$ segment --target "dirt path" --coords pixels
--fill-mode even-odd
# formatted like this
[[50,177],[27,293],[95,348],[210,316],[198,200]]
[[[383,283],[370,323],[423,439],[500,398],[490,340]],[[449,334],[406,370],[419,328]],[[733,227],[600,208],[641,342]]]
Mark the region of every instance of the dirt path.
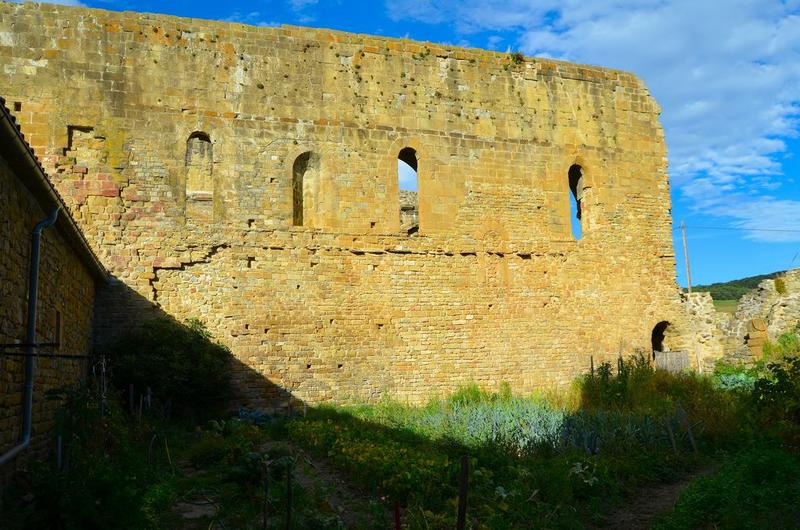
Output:
[[315,492],[324,499],[337,514],[346,528],[361,529],[383,529],[391,527],[392,515],[383,500],[374,498],[342,479],[340,475],[323,461],[314,458],[294,444],[283,442],[276,442],[282,444],[286,444],[297,457],[299,463],[295,469],[295,479],[304,488]]
[[694,479],[710,474],[714,471],[715,467],[709,467],[700,471],[682,476],[675,482],[650,486],[639,490],[618,509],[607,516],[607,524],[596,527],[600,529],[641,530],[649,528],[657,516],[667,512],[674,506],[678,498]]

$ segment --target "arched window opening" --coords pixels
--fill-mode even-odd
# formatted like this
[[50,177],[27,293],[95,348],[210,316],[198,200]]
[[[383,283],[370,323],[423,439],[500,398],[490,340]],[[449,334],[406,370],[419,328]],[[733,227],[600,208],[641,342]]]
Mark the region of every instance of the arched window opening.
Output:
[[653,328],[651,336],[651,341],[653,353],[658,352],[665,352],[669,350],[665,341],[671,326],[668,321],[661,321]]
[[[568,177],[570,192],[570,218],[571,232],[576,240],[580,240],[582,236],[582,203],[584,192],[584,184],[583,171],[580,165],[575,164],[569,168]],[[573,221],[573,216],[577,221]]]
[[311,210],[313,197],[311,193],[314,176],[318,168],[319,162],[318,157],[311,151],[303,153],[296,158],[293,165],[292,178],[292,192],[293,226],[304,226],[308,221],[308,217],[307,212]]
[[186,175],[185,188],[187,204],[186,209],[187,217],[202,220],[210,220],[212,216],[213,186],[213,146],[208,134],[203,132],[194,132],[188,137],[185,158]]
[[397,164],[398,170],[398,184],[400,199],[400,222],[401,230],[410,235],[416,234],[419,229],[418,173],[418,163],[416,152],[413,148],[407,147],[399,151]]

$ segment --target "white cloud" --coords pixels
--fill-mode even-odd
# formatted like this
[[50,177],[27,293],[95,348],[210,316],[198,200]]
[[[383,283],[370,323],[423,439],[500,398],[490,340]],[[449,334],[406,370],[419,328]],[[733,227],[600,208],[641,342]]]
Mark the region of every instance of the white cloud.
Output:
[[268,27],[275,27],[280,26],[280,23],[275,21],[271,21],[264,17],[260,11],[252,11],[247,13],[243,13],[236,11],[223,20],[229,22],[235,22],[257,26]]
[[[703,197],[716,196],[721,204],[741,202],[741,209],[719,208],[710,213],[734,218],[743,227],[799,227],[800,200],[777,200],[766,192],[777,192],[788,179],[782,173],[779,160],[786,148],[784,138],[797,137],[800,126],[800,1],[746,0],[731,2],[707,0],[456,0],[386,0],[389,13],[394,19],[409,18],[430,22],[449,22],[462,34],[478,31],[511,32],[518,36],[517,45],[524,53],[624,69],[641,76],[661,105],[670,158],[670,171],[675,187],[699,209],[703,203],[696,190],[703,187]],[[768,222],[764,221],[763,208],[771,204]],[[775,239],[754,233],[754,237]]]
[[294,11],[298,11],[310,6],[317,4],[319,0],[289,0],[289,4]]
[[500,36],[496,35],[490,35],[487,40],[486,48],[492,50],[498,50],[500,46],[504,39]]

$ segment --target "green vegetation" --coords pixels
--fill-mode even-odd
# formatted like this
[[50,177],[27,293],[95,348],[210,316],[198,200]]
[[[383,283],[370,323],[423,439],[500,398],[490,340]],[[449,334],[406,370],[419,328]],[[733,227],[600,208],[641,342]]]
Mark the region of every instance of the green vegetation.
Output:
[[[242,409],[235,418],[197,423],[171,420],[156,406],[139,417],[120,406],[119,392],[103,401],[91,385],[52,396],[62,401],[56,428],[65,441],[67,459],[60,470],[52,463],[35,464],[10,491],[8,528],[285,528],[291,478],[294,528],[387,528],[387,517],[395,505],[400,507],[404,528],[451,529],[455,524],[461,458],[470,463],[468,529],[574,528],[615,523],[613,512],[644,486],[673,481],[684,474],[719,464],[714,474],[697,480],[683,493],[673,512],[660,518],[657,528],[784,528],[799,520],[795,501],[800,493],[800,458],[787,449],[800,445],[800,337],[790,332],[765,348],[765,358],[751,367],[720,365],[713,376],[658,372],[642,357],[602,365],[579,379],[569,390],[525,397],[513,395],[507,384],[492,393],[471,384],[420,407],[389,401],[343,407],[323,406],[309,409],[306,416],[289,418]],[[189,351],[208,349],[208,335],[190,326],[175,344]],[[331,494],[330,484],[344,480],[356,497],[344,508],[340,493]],[[186,383],[177,377],[173,389],[165,379],[161,392],[172,397]],[[334,480],[319,474],[323,468],[334,474]],[[188,519],[186,511],[201,510]]]
[[714,475],[696,480],[681,496],[672,513],[664,517],[654,525],[654,529],[663,530],[699,528],[752,529],[775,528],[797,528],[800,520],[800,505],[796,502],[800,495],[800,457],[774,447],[753,447],[733,456],[721,465]]
[[714,299],[713,304],[716,310],[720,312],[727,313],[735,313],[738,306],[738,300],[718,300]]
[[783,295],[787,294],[787,289],[785,281],[783,277],[776,277],[774,281],[776,291],[780,294]]
[[[101,395],[99,380],[74,388],[61,389],[48,397],[60,402],[54,431],[63,441],[63,458],[60,467],[55,461],[33,462],[27,471],[15,475],[3,501],[2,527],[10,529],[47,528],[71,529],[246,528],[286,528],[287,470],[304,468],[304,463],[287,445],[274,444],[273,427],[239,419],[214,420],[198,425],[186,420],[205,415],[189,411],[191,398],[199,401],[201,408],[226,395],[207,381],[193,381],[191,377],[208,376],[212,384],[227,384],[230,375],[227,349],[211,341],[205,329],[195,321],[184,327],[169,320],[154,321],[128,336],[133,343],[119,342],[114,357],[115,375],[122,374],[121,389],[131,380],[141,389],[147,381],[158,395],[167,396],[184,414],[172,420],[159,405],[130,415],[120,390]],[[296,528],[333,529],[341,527],[338,519],[311,480],[291,485],[294,510],[292,518]],[[265,513],[269,514],[267,526],[262,526]],[[161,370],[174,377],[159,376]],[[186,511],[196,511],[187,518]]]
[[109,348],[114,375],[113,381],[120,391],[127,392],[132,384],[136,395],[142,394],[149,388],[156,401],[180,417],[202,419],[221,414],[226,408],[230,390],[230,364],[232,357],[227,347],[212,341],[206,328],[197,320],[188,320],[185,325],[163,317],[146,322],[139,328],[130,331]]
[[[286,446],[261,447],[271,439],[268,430],[237,419],[210,422],[205,428],[172,423],[147,415],[140,421],[127,415],[114,399],[107,399],[107,407],[101,417],[99,395],[86,386],[60,396],[64,400],[61,417],[66,422],[58,428],[67,441],[66,452],[68,463],[61,470],[52,462],[36,462],[27,473],[17,476],[4,501],[10,508],[3,517],[3,528],[122,529],[195,528],[261,528],[264,510],[270,515],[268,528],[285,528],[286,476],[289,466],[300,466],[298,459]],[[340,529],[337,516],[313,488],[295,482],[292,487],[295,508],[293,518],[297,528]],[[268,471],[270,480],[265,501],[264,486]],[[195,515],[185,519],[185,511],[196,511]]]
[[602,523],[611,509],[642,484],[662,481],[703,464],[720,448],[736,446],[745,402],[737,393],[719,390],[711,379],[689,374],[657,373],[644,358],[638,358],[614,368],[606,363],[579,381],[571,396],[562,396],[558,405],[552,398],[511,396],[507,390],[492,394],[469,385],[448,398],[434,400],[424,407],[412,407],[392,402],[351,407],[321,407],[288,424],[289,439],[328,461],[362,488],[376,488],[405,507],[410,528],[452,528],[454,524],[460,455],[469,455],[473,473],[469,494],[470,515],[481,522],[479,528],[528,528],[534,522],[541,527],[579,527],[589,523]]
[[737,301],[745,294],[758,286],[760,282],[766,279],[776,278],[785,271],[780,271],[769,274],[754,276],[726,282],[715,283],[706,285],[693,286],[693,291],[704,292],[709,292],[714,300],[726,301],[731,300]]

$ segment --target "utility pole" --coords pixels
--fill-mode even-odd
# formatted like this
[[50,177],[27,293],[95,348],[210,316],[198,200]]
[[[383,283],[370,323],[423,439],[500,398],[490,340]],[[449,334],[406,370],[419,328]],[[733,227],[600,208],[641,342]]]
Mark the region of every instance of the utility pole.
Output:
[[683,220],[680,225],[682,234],[684,254],[685,258],[685,262],[687,277],[688,291],[691,295],[692,291],[692,287],[690,267],[689,257],[686,236],[685,224]]

